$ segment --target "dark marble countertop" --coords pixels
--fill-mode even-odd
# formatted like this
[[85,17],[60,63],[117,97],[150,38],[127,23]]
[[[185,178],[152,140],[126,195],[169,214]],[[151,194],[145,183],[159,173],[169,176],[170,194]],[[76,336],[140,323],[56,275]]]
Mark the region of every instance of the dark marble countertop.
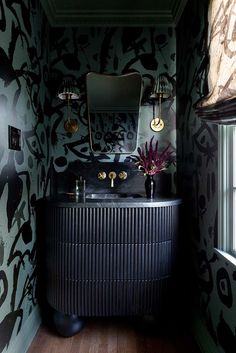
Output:
[[134,194],[134,196],[126,196],[116,197],[116,195],[107,198],[103,195],[92,194],[95,197],[91,197],[91,194],[84,198],[78,197],[74,195],[63,194],[59,194],[54,198],[48,198],[47,201],[55,206],[60,207],[68,207],[72,208],[87,207],[102,208],[100,207],[112,208],[119,207],[117,208],[146,207],[161,207],[178,205],[182,203],[182,201],[180,198],[173,196],[169,197],[157,196],[152,199],[148,199],[143,195],[138,195]]

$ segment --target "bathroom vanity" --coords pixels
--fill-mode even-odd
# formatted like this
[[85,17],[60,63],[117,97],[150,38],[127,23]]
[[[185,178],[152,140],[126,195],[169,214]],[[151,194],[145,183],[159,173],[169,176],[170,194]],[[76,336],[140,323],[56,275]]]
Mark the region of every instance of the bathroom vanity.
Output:
[[47,278],[47,299],[50,305],[58,312],[68,317],[111,316],[157,315],[169,304],[172,287],[171,280],[175,263],[177,245],[179,209],[182,200],[174,198],[160,198],[149,200],[138,195],[121,194],[108,196],[96,194],[90,194],[83,200],[76,200],[74,196],[62,195],[55,200],[46,201],[45,218],[47,226],[45,241]]

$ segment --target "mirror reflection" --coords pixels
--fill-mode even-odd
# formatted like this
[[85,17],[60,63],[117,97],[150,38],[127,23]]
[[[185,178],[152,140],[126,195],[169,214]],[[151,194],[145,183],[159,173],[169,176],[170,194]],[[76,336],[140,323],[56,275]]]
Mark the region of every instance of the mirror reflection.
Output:
[[142,78],[140,74],[136,72],[118,76],[105,75],[96,73],[91,73],[87,74],[87,96],[88,110],[89,126],[90,142],[91,148],[94,153],[131,153],[135,150],[137,142],[138,125],[142,88]]

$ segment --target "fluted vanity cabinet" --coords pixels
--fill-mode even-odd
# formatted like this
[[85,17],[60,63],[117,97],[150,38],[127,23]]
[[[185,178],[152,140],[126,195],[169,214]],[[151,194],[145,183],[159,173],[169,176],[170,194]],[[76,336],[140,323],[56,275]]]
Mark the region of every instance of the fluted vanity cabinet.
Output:
[[175,259],[178,230],[178,214],[181,201],[177,199],[155,200],[151,201],[141,198],[133,200],[112,200],[100,202],[92,201],[81,202],[51,201],[47,202],[45,215],[47,227],[46,242],[47,282],[47,298],[50,305],[59,312],[81,316],[113,316],[157,314],[163,306],[170,290],[171,278]]

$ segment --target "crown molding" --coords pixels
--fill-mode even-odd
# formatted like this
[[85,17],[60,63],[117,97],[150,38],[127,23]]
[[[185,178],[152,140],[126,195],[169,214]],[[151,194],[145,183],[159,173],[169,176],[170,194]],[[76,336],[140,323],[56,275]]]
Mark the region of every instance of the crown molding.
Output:
[[106,11],[96,11],[96,13],[92,13],[85,11],[81,11],[78,13],[69,11],[61,13],[58,11],[50,23],[53,27],[70,26],[133,26],[137,26],[144,25],[142,26],[159,25],[173,25],[173,21],[171,13],[163,13],[150,11],[133,11],[132,13],[124,11],[118,11],[114,12]]
[[101,10],[89,11],[85,9],[69,9],[62,10],[56,6],[56,0],[41,0],[41,3],[50,23],[52,27],[97,26],[153,26],[162,25],[175,26],[179,19],[188,0],[172,0],[170,8],[167,10],[156,10],[151,9],[141,10]]

